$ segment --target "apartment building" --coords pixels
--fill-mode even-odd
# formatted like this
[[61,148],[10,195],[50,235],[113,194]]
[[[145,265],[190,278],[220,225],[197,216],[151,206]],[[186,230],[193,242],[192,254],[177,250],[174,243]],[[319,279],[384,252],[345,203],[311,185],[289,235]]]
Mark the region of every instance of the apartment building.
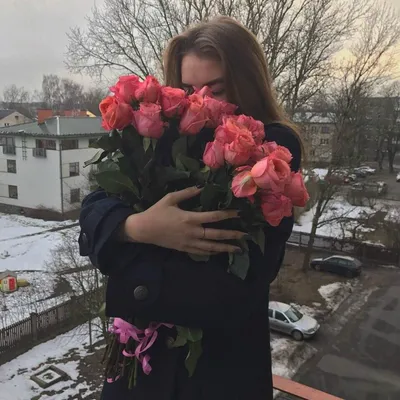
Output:
[[29,213],[29,210],[41,210],[46,209],[66,217],[69,212],[79,208],[81,200],[90,190],[89,176],[90,168],[83,168],[84,162],[93,156],[96,150],[89,147],[90,142],[107,132],[101,127],[101,118],[84,116],[76,117],[52,116],[45,119],[39,115],[38,121],[29,123],[6,127],[0,127],[0,179],[0,210],[7,211]]
[[294,120],[302,129],[302,135],[307,153],[307,160],[312,163],[319,164],[329,163],[332,159],[332,151],[333,137],[335,130],[334,120],[333,116],[328,113],[320,112],[305,112],[301,113],[295,113]]
[[9,109],[0,109],[0,129],[3,127],[7,127],[15,125],[20,124],[31,122],[32,122],[32,120],[19,112],[15,110]]

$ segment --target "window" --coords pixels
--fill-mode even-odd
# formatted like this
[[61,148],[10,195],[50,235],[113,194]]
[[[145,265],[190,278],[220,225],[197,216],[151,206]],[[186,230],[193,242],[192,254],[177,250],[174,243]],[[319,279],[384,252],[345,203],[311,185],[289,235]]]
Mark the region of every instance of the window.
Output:
[[36,148],[41,148],[45,149],[56,150],[56,142],[55,140],[37,139],[36,140]]
[[320,139],[320,144],[323,145],[328,145],[329,143],[329,139]]
[[75,162],[73,163],[69,163],[69,175],[70,177],[75,176],[79,176],[79,162]]
[[71,189],[70,192],[70,203],[72,204],[81,202],[80,201],[80,189],[78,188],[76,189]]
[[310,129],[311,133],[316,133],[317,131],[317,127],[313,125],[312,125]]
[[273,310],[269,309],[268,312],[269,319],[270,318],[274,317],[273,316]]
[[330,129],[329,126],[322,126],[321,131],[321,133],[325,134],[329,134],[330,133]]
[[7,160],[7,172],[10,173],[16,173],[16,160]]
[[18,190],[17,186],[10,185],[8,186],[9,194],[9,198],[18,199]]
[[61,146],[62,150],[67,150],[78,149],[79,147],[79,145],[78,140],[74,139],[66,139],[61,141]]
[[285,316],[281,312],[275,311],[275,319],[276,319],[283,322],[287,322],[287,320]]
[[14,147],[15,145],[15,141],[13,137],[4,137],[3,140],[4,140],[3,142],[5,146],[7,146]]
[[310,152],[310,156],[311,156],[315,157],[316,153],[316,150],[311,150]]

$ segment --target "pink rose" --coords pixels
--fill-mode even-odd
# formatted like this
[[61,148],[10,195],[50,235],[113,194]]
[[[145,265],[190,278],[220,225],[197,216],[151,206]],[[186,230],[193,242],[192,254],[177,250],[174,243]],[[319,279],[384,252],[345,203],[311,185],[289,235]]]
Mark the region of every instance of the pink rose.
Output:
[[134,122],[133,124],[139,133],[143,136],[157,139],[161,137],[163,133],[164,129],[164,125],[161,119],[161,106],[153,103],[141,103],[138,111],[134,111]]
[[220,101],[215,99],[211,97],[205,96],[204,101],[208,112],[208,116],[209,120],[206,125],[206,126],[211,128],[215,128],[222,123],[223,117],[227,115],[233,115],[237,108],[237,106],[233,104],[224,101]]
[[278,145],[274,142],[268,142],[266,141],[260,145],[257,146],[253,155],[252,158],[254,161],[258,161],[264,158],[269,155],[278,148]]
[[204,86],[200,89],[196,89],[194,92],[194,94],[197,94],[203,97],[208,96],[208,97],[212,97],[212,91],[208,86]]
[[244,164],[248,162],[256,146],[251,132],[244,128],[237,132],[236,138],[229,144],[224,144],[224,156],[226,161],[230,164],[235,166],[239,166]]
[[225,161],[224,158],[224,148],[222,144],[216,141],[212,141],[214,142],[208,142],[206,145],[205,150],[203,156],[203,163],[212,169],[217,169],[223,166]]
[[247,197],[253,200],[253,196],[257,190],[257,186],[254,181],[251,175],[251,167],[247,166],[236,168],[235,173],[238,173],[233,177],[231,188],[234,196],[238,198]]
[[159,100],[161,91],[161,86],[156,78],[150,75],[145,78],[145,80],[140,83],[135,92],[136,99],[142,102],[155,103]]
[[299,172],[292,172],[291,179],[290,183],[286,185],[284,191],[284,195],[291,199],[293,205],[299,207],[304,207],[307,203],[309,199],[309,195],[304,183],[303,175]]
[[264,124],[260,121],[248,116],[242,114],[242,115],[237,116],[237,122],[242,125],[246,127],[249,131],[251,131],[255,142],[258,145],[262,144],[265,139],[265,131]]
[[132,120],[133,110],[131,106],[123,102],[119,102],[115,96],[109,96],[102,100],[99,106],[102,116],[102,125],[105,129],[109,130],[116,129],[121,130],[131,124]]
[[180,116],[183,112],[185,107],[186,101],[186,95],[184,90],[177,88],[167,87],[163,86],[161,89],[161,106],[164,114],[167,118],[171,118]]
[[284,161],[289,164],[291,164],[290,163],[292,159],[292,155],[290,151],[285,147],[281,146],[277,146],[275,150],[271,153],[272,156],[280,159]]
[[284,217],[290,217],[292,214],[292,204],[290,199],[285,196],[281,194],[273,193],[267,193],[262,195],[261,202],[261,209],[264,217],[267,222],[272,226],[278,226]]
[[284,161],[274,157],[270,155],[259,161],[253,166],[251,172],[252,176],[258,187],[271,190],[274,192],[282,192],[286,184],[290,182],[291,175],[291,171],[289,165]]
[[193,94],[188,97],[188,101],[180,122],[180,133],[188,135],[196,135],[205,125],[208,120],[207,111],[204,102],[204,98],[197,94]]
[[110,88],[110,91],[114,93],[116,98],[120,101],[130,104],[133,101],[137,100],[135,94],[136,91],[141,84],[138,76],[134,75],[129,75],[127,76],[120,76],[118,82],[114,86]]
[[242,129],[242,126],[238,124],[234,116],[224,116],[222,119],[222,125],[218,126],[215,131],[214,135],[216,140],[223,144],[229,144],[235,139],[238,134]]

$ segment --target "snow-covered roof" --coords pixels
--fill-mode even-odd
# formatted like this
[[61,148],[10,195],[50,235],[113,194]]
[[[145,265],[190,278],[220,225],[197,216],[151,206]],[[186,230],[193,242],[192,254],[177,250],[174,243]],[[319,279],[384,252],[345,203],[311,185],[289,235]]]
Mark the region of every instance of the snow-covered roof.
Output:
[[330,113],[310,112],[305,112],[303,113],[295,113],[293,117],[293,120],[297,123],[326,124],[330,124],[334,123],[334,113]]

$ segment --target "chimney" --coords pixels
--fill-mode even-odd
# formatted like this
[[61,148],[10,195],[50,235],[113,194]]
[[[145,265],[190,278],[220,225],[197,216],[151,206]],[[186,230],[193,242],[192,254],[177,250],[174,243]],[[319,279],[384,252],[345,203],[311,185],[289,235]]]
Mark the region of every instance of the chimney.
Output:
[[39,124],[52,117],[53,117],[53,111],[50,109],[38,109],[37,112],[37,119]]

